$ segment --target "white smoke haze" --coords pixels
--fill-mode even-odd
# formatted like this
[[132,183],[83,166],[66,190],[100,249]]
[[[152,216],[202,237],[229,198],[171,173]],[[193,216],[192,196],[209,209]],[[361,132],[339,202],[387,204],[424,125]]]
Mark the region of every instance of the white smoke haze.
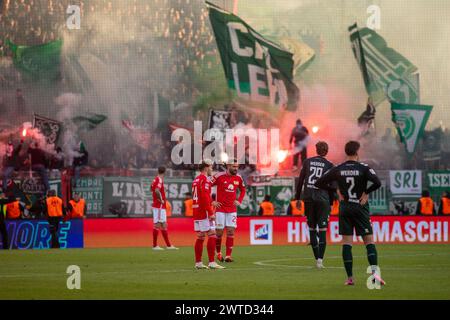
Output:
[[[368,16],[366,9],[372,3],[381,7],[381,28],[378,32],[386,39],[388,45],[406,57],[418,67],[421,79],[421,103],[435,106],[427,130],[450,123],[449,100],[450,66],[446,59],[450,54],[450,25],[447,21],[450,11],[450,2],[445,0],[390,1],[380,0],[343,0],[339,1],[319,0],[240,0],[237,14],[258,30],[266,30],[269,34],[281,28],[287,30],[292,38],[306,42],[305,30],[323,39],[324,49],[322,53],[316,47],[316,58],[306,70],[296,76],[296,80],[301,92],[301,101],[298,112],[284,116],[280,121],[281,147],[288,148],[287,141],[296,119],[300,118],[309,129],[319,125],[319,132],[312,136],[309,154],[314,154],[314,142],[322,138],[330,143],[330,156],[339,162],[343,157],[343,146],[347,140],[358,138],[360,131],[355,120],[365,109],[367,97],[360,71],[352,53],[347,28],[355,22],[364,27]],[[60,29],[64,41],[63,54],[63,84],[46,89],[30,84],[23,85],[23,89],[28,108],[40,115],[66,122],[74,116],[92,112],[105,115],[109,118],[93,131],[77,135],[75,128],[65,128],[58,143],[71,160],[80,140],[84,142],[91,154],[106,154],[114,149],[114,157],[128,147],[131,137],[122,127],[121,120],[128,118],[134,122],[153,123],[153,92],[164,93],[167,99],[180,88],[181,78],[190,76],[182,72],[171,72],[174,67],[174,56],[184,57],[183,48],[175,46],[176,40],[169,40],[165,35],[173,36],[174,28],[169,14],[179,1],[111,1],[109,6],[100,0],[76,1],[60,0],[61,5],[82,4],[81,30]],[[377,108],[376,123],[377,138],[369,144],[377,161],[387,161],[386,146],[379,138],[389,128],[394,132],[389,105],[385,102]],[[21,132],[5,126],[0,133],[0,141],[7,141],[11,135],[18,139]],[[190,4],[195,7],[193,20],[195,24],[204,2],[200,0],[191,0]],[[51,17],[45,9],[48,2],[44,0],[34,0],[34,4],[42,6],[42,19],[51,21]],[[211,1],[229,10],[233,7],[233,0]],[[78,91],[68,92],[66,83],[82,83]],[[13,88],[6,99],[9,104],[13,104],[15,92]],[[222,78],[210,84],[211,91],[223,82]],[[10,64],[12,60],[0,59],[1,66]],[[78,72],[81,66],[85,74]],[[189,92],[187,96],[194,96],[194,92]],[[192,98],[186,105],[192,106]],[[90,80],[86,83],[83,76]]]

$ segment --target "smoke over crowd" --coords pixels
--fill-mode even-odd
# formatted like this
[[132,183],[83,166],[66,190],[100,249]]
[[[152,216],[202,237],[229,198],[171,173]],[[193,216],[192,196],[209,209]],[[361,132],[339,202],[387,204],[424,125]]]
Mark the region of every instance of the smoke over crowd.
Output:
[[[41,0],[5,0],[1,9],[0,30],[0,111],[2,115],[0,138],[5,142],[12,138],[17,143],[25,123],[33,122],[33,113],[62,122],[63,130],[56,144],[48,146],[35,130],[28,128],[28,139],[32,136],[50,153],[55,153],[56,146],[61,148],[68,164],[77,156],[81,141],[90,152],[89,164],[94,167],[113,167],[128,168],[155,167],[159,163],[170,164],[170,128],[158,126],[157,96],[171,102],[169,123],[192,129],[194,119],[207,122],[209,109],[223,109],[226,104],[232,104],[227,93],[221,64],[204,2],[197,0],[108,1],[104,0],[53,1]],[[421,101],[435,106],[428,128],[442,127],[448,140],[448,130],[445,126],[450,120],[446,107],[450,97],[446,86],[449,81],[450,68],[442,57],[448,56],[450,28],[441,14],[450,10],[446,1],[397,1],[393,2],[348,0],[334,3],[320,0],[278,1],[275,9],[273,1],[239,1],[238,14],[264,35],[275,35],[299,39],[315,50],[316,56],[308,68],[296,74],[295,80],[300,89],[301,98],[297,113],[280,113],[280,118],[270,119],[240,107],[241,123],[253,128],[279,127],[281,131],[280,146],[287,148],[290,131],[299,117],[308,128],[317,127],[317,132],[311,134],[312,141],[325,140],[330,143],[330,156],[335,162],[343,160],[342,147],[348,139],[360,139],[366,147],[362,157],[381,167],[406,166],[403,151],[390,119],[389,107],[386,103],[378,106],[374,136],[362,138],[356,119],[365,108],[367,98],[360,73],[351,51],[347,27],[355,21],[364,26],[368,15],[366,9],[370,3],[381,7],[381,33],[389,43],[417,65],[421,75]],[[18,44],[35,45],[63,39],[61,79],[55,83],[29,82],[14,68],[6,39]],[[104,115],[107,119],[92,130],[80,130],[72,119],[89,113]],[[69,30],[66,26],[68,5],[78,5],[81,10],[80,30]],[[148,131],[150,138],[138,144],[122,122],[132,123],[132,127]],[[231,11],[233,1],[213,1]],[[401,20],[395,14],[401,6],[403,15]],[[391,153],[399,155],[400,159],[392,160]],[[314,152],[311,142],[308,153]]]

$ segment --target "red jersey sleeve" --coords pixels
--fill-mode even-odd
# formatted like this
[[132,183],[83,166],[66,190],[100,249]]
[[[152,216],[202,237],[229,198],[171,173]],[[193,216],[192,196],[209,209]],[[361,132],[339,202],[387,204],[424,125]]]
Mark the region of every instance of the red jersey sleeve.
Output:
[[201,181],[200,184],[200,191],[199,200],[201,208],[202,208],[208,212],[208,216],[213,214],[212,206],[211,189],[211,184],[205,176]]
[[239,178],[240,176],[240,180],[239,187],[240,193],[239,200],[238,198],[239,203],[243,203],[242,202],[245,196],[246,192],[246,188],[242,177],[240,175]]

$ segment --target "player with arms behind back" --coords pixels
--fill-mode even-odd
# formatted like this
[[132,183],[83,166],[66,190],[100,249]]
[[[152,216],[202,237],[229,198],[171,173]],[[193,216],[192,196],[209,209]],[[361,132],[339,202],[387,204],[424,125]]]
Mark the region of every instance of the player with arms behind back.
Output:
[[[338,185],[339,193],[341,197],[339,213],[339,234],[343,236],[343,246],[342,255],[346,272],[348,277],[344,285],[354,285],[353,274],[353,264],[352,247],[354,228],[357,236],[361,236],[366,246],[368,261],[371,267],[373,277],[383,286],[385,283],[378,274],[377,253],[373,238],[373,232],[369,212],[368,195],[380,187],[381,183],[374,170],[359,161],[358,152],[360,148],[359,142],[355,141],[349,141],[345,146],[345,152],[347,156],[347,161],[333,168],[315,182],[315,186],[324,189],[330,189],[330,183],[336,181]],[[368,185],[369,180],[372,184]]]
[[[212,209],[211,184],[208,177],[210,177],[212,173],[212,163],[205,159],[199,166],[200,173],[194,180],[192,184],[193,215],[194,223],[194,230],[197,234],[197,238],[195,244],[195,268],[200,269],[224,269],[225,267],[219,265],[214,261],[215,253],[216,238],[214,222],[215,217]],[[203,246],[206,235],[208,235],[207,249],[209,262],[208,266],[205,266],[202,261]]]
[[[231,159],[233,160],[227,163],[227,170],[224,172],[220,172],[213,176],[211,180],[213,185],[217,186],[217,193],[216,191],[217,200],[212,203],[216,210],[216,234],[217,238],[216,247],[218,260],[222,262],[234,262],[231,256],[234,242],[234,236],[237,225],[237,206],[239,206],[244,198],[245,194],[245,187],[244,182],[241,176],[237,174],[238,168],[239,166],[236,159]],[[226,256],[224,260],[221,251],[221,247],[223,230],[226,229],[227,238],[226,239]],[[236,200],[238,188],[240,192],[239,199]]]
[[317,156],[306,159],[302,165],[295,197],[297,201],[297,208],[301,207],[300,199],[304,201],[305,210],[310,236],[310,241],[314,256],[316,260],[316,265],[318,269],[323,268],[323,260],[326,247],[326,234],[330,211],[330,196],[328,191],[317,188],[314,183],[328,171],[333,167],[333,164],[325,158],[328,152],[328,144],[320,140],[316,145]]
[[164,250],[157,245],[158,234],[160,229],[168,249],[177,250],[178,248],[174,247],[170,242],[168,235],[167,227],[166,204],[166,198],[164,186],[164,176],[166,169],[164,166],[158,167],[158,175],[154,179],[151,185],[151,189],[153,198],[152,208],[153,214],[153,221],[154,225],[153,232],[153,250]]

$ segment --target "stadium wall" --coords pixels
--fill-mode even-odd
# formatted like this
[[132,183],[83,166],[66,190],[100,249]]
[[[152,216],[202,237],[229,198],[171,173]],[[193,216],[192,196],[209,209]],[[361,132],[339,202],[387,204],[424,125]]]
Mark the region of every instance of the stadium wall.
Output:
[[[152,236],[153,222],[151,218],[104,218],[102,219],[78,219],[62,222],[59,231],[59,237],[62,248],[107,248],[152,247]],[[414,217],[374,216],[372,219],[375,239],[378,243],[391,244],[430,244],[449,243],[449,229],[450,217]],[[309,241],[309,234],[305,217],[239,217],[237,235],[235,239],[235,246],[258,245],[306,245]],[[17,249],[48,249],[50,245],[50,236],[47,220],[16,220],[7,222],[7,228],[10,241],[10,248]],[[195,234],[193,230],[193,222],[191,218],[170,218],[168,222],[171,241],[177,246],[192,246],[195,240]],[[331,217],[328,235],[329,244],[340,244],[341,238],[338,234],[338,221],[336,217]],[[361,239],[355,237],[355,243],[361,243]]]
[[[372,218],[375,239],[378,243],[413,244],[449,243],[449,227],[450,217],[386,217],[378,216]],[[234,244],[238,246],[253,245],[295,245],[302,244],[306,245],[309,241],[309,233],[305,218],[279,217],[239,217],[237,233]],[[153,224],[152,219],[144,218],[140,219],[91,219],[85,220],[84,229],[84,243],[86,248],[111,247],[150,247],[152,243],[152,230]],[[172,218],[168,220],[171,242],[177,246],[192,246],[195,240],[195,234],[193,230],[193,221],[189,218]],[[331,217],[328,238],[329,243],[338,243],[342,240],[338,233],[338,223],[337,218]]]

